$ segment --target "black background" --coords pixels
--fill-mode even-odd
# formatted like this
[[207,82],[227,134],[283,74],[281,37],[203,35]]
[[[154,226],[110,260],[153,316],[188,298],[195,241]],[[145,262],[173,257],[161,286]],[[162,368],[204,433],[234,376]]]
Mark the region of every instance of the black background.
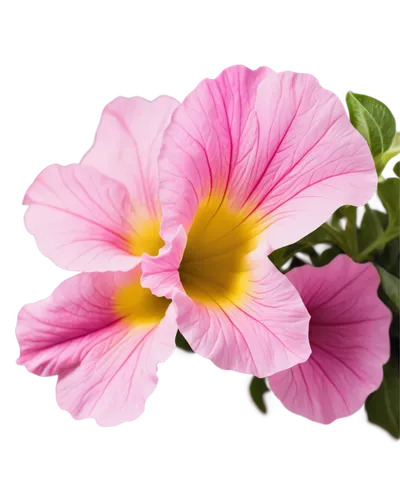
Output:
[[[185,88],[192,88],[192,80],[198,80],[201,72],[215,72],[216,64],[224,63],[224,55],[183,57],[158,57],[155,63],[144,62],[133,54],[129,59],[129,65],[116,61],[114,66],[108,63],[74,62],[67,68],[53,56],[48,59],[42,58],[34,73],[29,73],[29,91],[21,92],[19,102],[21,119],[25,122],[22,133],[17,136],[18,161],[13,161],[6,179],[10,199],[7,212],[10,269],[4,270],[9,286],[6,296],[7,311],[16,311],[16,296],[40,295],[40,288],[47,288],[49,279],[56,279],[55,273],[48,272],[48,268],[31,255],[31,242],[24,239],[23,234],[15,232],[14,220],[15,184],[24,184],[24,176],[30,176],[32,167],[38,167],[40,159],[70,160],[72,151],[80,151],[80,145],[88,142],[88,121],[96,118],[96,104],[104,103],[104,96],[111,96],[113,88],[177,88],[176,96],[182,96]],[[390,441],[355,417],[351,425],[338,425],[335,434],[312,433],[311,425],[287,425],[287,418],[276,413],[267,423],[255,416],[244,398],[241,377],[216,376],[214,368],[200,369],[199,361],[177,360],[177,369],[161,369],[161,375],[168,375],[168,384],[161,385],[161,400],[152,402],[152,416],[145,419],[144,425],[128,427],[130,432],[143,432],[144,426],[170,426],[188,437],[200,426],[237,428],[244,425],[265,424],[265,432],[291,439],[306,436],[316,440],[343,443],[353,442],[360,446],[394,447]],[[393,103],[400,103],[398,79],[396,88],[391,62],[378,58],[379,66],[358,58],[357,52],[349,51],[347,56],[336,54],[332,57],[311,55],[307,57],[273,52],[273,64],[286,63],[312,63],[312,70],[320,73],[322,80],[336,80],[336,87],[376,88],[378,96],[393,96]],[[7,374],[9,403],[7,417],[18,428],[37,433],[87,434],[87,425],[66,425],[54,408],[47,408],[47,385],[33,385],[31,377],[24,377],[22,370],[8,369]],[[11,359],[15,353],[15,345],[8,345]],[[249,64],[256,64],[256,56],[248,56]]]

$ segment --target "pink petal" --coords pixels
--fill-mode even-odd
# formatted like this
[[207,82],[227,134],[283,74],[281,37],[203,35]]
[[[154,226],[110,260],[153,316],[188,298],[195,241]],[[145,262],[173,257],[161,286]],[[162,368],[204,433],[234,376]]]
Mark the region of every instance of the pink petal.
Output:
[[92,166],[104,174],[121,182],[127,187],[136,212],[145,211],[148,216],[158,218],[159,214],[158,183],[158,158],[164,131],[170,121],[171,115],[179,103],[171,97],[162,96],[153,101],[148,101],[139,97],[129,98],[119,97],[106,106],[103,112],[100,124],[92,147],[82,160],[80,164]]
[[312,353],[308,361],[276,374],[269,378],[270,387],[285,406],[291,411],[315,421],[327,424],[338,418],[348,416],[360,409],[368,395],[380,386],[383,374],[382,367],[388,360],[390,349],[388,332],[391,319],[391,313],[376,295],[379,284],[379,276],[372,263],[358,264],[345,255],[340,255],[326,266],[319,268],[307,265],[292,270],[287,275],[299,292],[311,316],[310,327],[310,340]]
[[29,206],[25,216],[26,227],[35,237],[39,249],[56,264],[65,269],[75,271],[85,271],[128,270],[139,263],[139,258],[130,253],[129,236],[133,231],[131,223],[133,211],[126,188],[118,182],[89,167],[84,169],[77,165],[68,166],[52,165],[41,172],[27,191],[23,202]]
[[[101,425],[114,425],[137,418],[143,412],[146,399],[151,395],[157,384],[157,364],[169,358],[175,346],[176,323],[174,309],[168,306],[165,299],[160,299],[141,289],[139,284],[140,268],[128,273],[84,273],[68,279],[55,290],[52,296],[37,303],[27,305],[20,311],[16,330],[21,352],[18,362],[34,373],[45,376],[58,374],[57,397],[59,405],[78,419],[93,417]],[[141,302],[134,304],[132,311],[117,309],[117,293],[126,286],[133,286],[142,298]],[[145,317],[141,311],[145,307],[153,307],[151,317]]]
[[171,299],[177,291],[184,291],[180,279],[178,271],[187,241],[187,236],[185,231],[181,225],[170,242],[161,249],[158,256],[143,256],[142,271],[142,275],[141,282],[143,286],[150,289],[156,296]]
[[[376,192],[377,178],[374,162],[366,141],[352,126],[342,104],[336,95],[321,87],[312,75],[284,72],[279,74],[279,82],[266,78],[258,89],[256,108],[261,134],[267,138],[268,147],[264,150],[266,155],[257,169],[257,181],[250,196],[251,203],[266,217],[265,223],[268,227],[268,240],[273,249],[295,242],[321,225],[341,205],[364,206]],[[275,117],[270,106],[264,105],[272,96],[276,97],[274,104]]]
[[339,99],[332,93],[322,88],[313,76],[288,72],[276,73],[267,67],[252,71],[242,66],[234,66],[224,71],[214,80],[204,80],[184,101],[177,109],[167,130],[160,158],[161,200],[163,208],[163,236],[169,240],[181,224],[187,232],[200,204],[211,195],[226,200],[243,214],[243,221],[251,216],[256,219],[260,231],[266,230],[270,246],[274,249],[295,242],[325,222],[336,208],[344,204],[363,205],[370,199],[376,188],[377,178],[373,160],[366,142],[350,123]]
[[247,265],[250,272],[250,276],[246,294],[239,302],[232,302],[230,297],[224,297],[210,305],[190,298],[185,292],[180,281],[178,269],[183,253],[186,240],[180,229],[170,244],[158,257],[144,257],[142,284],[149,287],[156,295],[168,292],[176,307],[178,327],[195,352],[211,360],[220,368],[229,369],[262,377],[284,369],[307,359],[310,353],[308,338],[308,326],[309,316],[297,292],[287,279],[280,273],[265,256],[265,248],[261,246],[247,256]]

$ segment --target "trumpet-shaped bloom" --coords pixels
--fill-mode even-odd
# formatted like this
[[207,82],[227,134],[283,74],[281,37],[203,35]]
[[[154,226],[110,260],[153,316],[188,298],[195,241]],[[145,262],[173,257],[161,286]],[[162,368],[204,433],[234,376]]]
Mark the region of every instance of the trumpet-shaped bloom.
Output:
[[149,102],[139,98],[114,100],[104,110],[93,146],[78,166],[52,165],[43,171],[28,190],[23,203],[29,205],[25,220],[41,251],[62,268],[84,272],[63,283],[49,299],[22,308],[16,330],[21,347],[20,363],[38,375],[59,375],[57,397],[60,404],[77,418],[92,416],[101,424],[109,425],[136,418],[143,411],[144,403],[156,384],[156,365],[172,353],[177,325],[196,352],[214,361],[220,367],[265,377],[306,360],[311,352],[308,339],[309,314],[293,284],[274,267],[266,257],[271,250],[294,241],[314,229],[342,204],[363,204],[372,196],[376,183],[375,169],[366,142],[351,126],[337,97],[320,87],[314,77],[289,73],[277,74],[265,67],[253,72],[243,67],[232,67],[213,80],[206,80],[180,104],[165,96]]
[[42,376],[59,375],[57,386],[57,400],[61,408],[67,410],[77,419],[92,417],[101,425],[114,425],[137,418],[143,412],[146,399],[154,390],[157,383],[157,364],[166,360],[172,353],[175,347],[176,323],[174,310],[168,300],[156,297],[140,286],[140,266],[129,272],[81,273],[64,281],[49,298],[23,307],[19,314],[16,333],[20,345],[21,353],[18,363],[26,366],[29,371]]
[[292,270],[287,275],[300,294],[311,316],[309,333],[312,353],[307,361],[292,368],[273,375],[269,379],[271,389],[287,408],[291,411],[315,421],[327,424],[338,418],[348,416],[360,409],[368,395],[380,386],[383,375],[382,367],[388,360],[390,353],[389,337],[388,332],[391,319],[391,313],[378,297],[377,291],[380,281],[378,273],[371,263],[357,264],[345,255],[340,255],[327,265],[320,268],[307,265]]
[[161,215],[158,192],[158,166],[157,161],[164,131],[170,120],[171,114],[178,104],[176,100],[164,96],[150,102],[140,98],[117,98],[104,109],[94,144],[79,165],[62,166],[53,165],[44,170],[35,180],[27,192],[23,203],[29,205],[25,218],[26,227],[35,237],[39,249],[59,266],[72,271],[127,271],[140,263],[141,256],[144,252],[155,256],[163,243],[159,235]]
[[266,67],[253,71],[241,66],[230,67],[214,80],[204,80],[175,111],[165,135],[160,157],[160,196],[163,214],[161,235],[167,244],[157,257],[143,257],[143,284],[156,294],[170,297],[176,305],[178,327],[196,352],[214,361],[219,367],[262,376],[270,375],[307,359],[310,353],[308,341],[308,319],[302,304],[287,281],[268,261],[267,254],[274,249],[295,242],[325,221],[342,204],[364,205],[376,190],[376,175],[373,161],[366,142],[351,125],[338,98],[320,86],[313,76],[288,72],[278,74]]

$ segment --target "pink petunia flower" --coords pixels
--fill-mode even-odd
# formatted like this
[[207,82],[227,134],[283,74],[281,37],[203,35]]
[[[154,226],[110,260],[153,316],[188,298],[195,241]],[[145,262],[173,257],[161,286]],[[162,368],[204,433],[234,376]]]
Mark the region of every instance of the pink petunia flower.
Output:
[[157,364],[166,361],[174,350],[177,327],[175,313],[168,300],[153,296],[150,291],[140,286],[140,266],[132,271],[125,272],[81,273],[64,281],[49,298],[23,307],[19,314],[16,332],[21,351],[18,362],[37,375],[46,376],[59,375],[56,392],[58,406],[68,411],[77,419],[92,417],[102,426],[110,426],[133,420],[143,413],[146,399],[153,393],[157,383]]
[[104,109],[94,144],[79,165],[62,166],[53,165],[45,169],[35,180],[26,193],[23,203],[29,206],[25,216],[26,227],[35,237],[39,249],[57,265],[67,270],[88,272],[97,271],[126,271],[139,264],[143,253],[156,255],[163,242],[160,237],[161,212],[159,198],[158,158],[164,131],[178,103],[174,98],[163,96],[151,102],[141,98],[117,98]]
[[287,370],[277,373],[269,378],[270,388],[288,409],[293,412],[318,422],[327,424],[339,418],[348,416],[360,409],[369,394],[380,386],[383,376],[382,366],[388,361],[390,353],[390,345],[388,332],[391,320],[391,312],[378,298],[377,291],[380,281],[378,273],[371,263],[357,264],[345,255],[340,255],[326,266],[319,268],[307,265],[291,270],[287,275],[300,294],[311,316],[309,333],[312,353],[307,361]]
[[161,236],[167,244],[157,257],[143,256],[143,285],[150,288],[154,294],[171,298],[176,306],[179,329],[196,352],[212,360],[217,366],[264,377],[306,360],[309,355],[307,317],[289,283],[272,265],[266,256],[273,250],[298,240],[325,222],[335,209],[344,204],[364,205],[376,190],[377,177],[367,144],[350,123],[338,98],[320,86],[313,76],[288,72],[276,73],[266,67],[253,71],[241,66],[227,68],[216,80],[204,80],[175,111],[165,136],[160,157],[160,196],[163,214]]
[[65,281],[48,299],[24,307],[19,314],[17,334],[21,349],[19,362],[37,375],[59,375],[57,401],[76,418],[94,417],[100,425],[112,425],[138,417],[157,382],[156,366],[173,352],[177,326],[195,351],[211,360],[219,367],[266,377],[305,361],[310,353],[308,334],[309,315],[294,286],[268,261],[267,253],[304,236],[327,219],[336,208],[344,204],[364,205],[374,193],[377,181],[374,164],[365,140],[353,129],[338,98],[322,88],[312,76],[285,72],[278,74],[265,67],[255,71],[242,67],[230,67],[215,80],[205,80],[179,105],[173,98],[163,97],[151,102],[138,98],[128,99],[118,98],[105,108],[93,147],[79,165],[64,167],[53,165],[43,171],[28,190],[23,203],[28,204],[26,227],[35,237],[40,250],[62,268],[84,272]]

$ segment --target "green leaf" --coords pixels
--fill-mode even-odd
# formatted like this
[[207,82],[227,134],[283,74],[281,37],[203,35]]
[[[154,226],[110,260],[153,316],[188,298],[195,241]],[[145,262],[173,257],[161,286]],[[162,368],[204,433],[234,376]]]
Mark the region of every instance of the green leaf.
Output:
[[400,177],[400,162],[398,162],[394,165],[393,170],[393,171],[397,177]]
[[380,218],[379,212],[370,208],[368,204],[365,207],[365,212],[363,216],[358,234],[358,244],[360,250],[364,250],[371,242],[376,240],[380,238],[383,232],[383,228],[381,223]]
[[[305,253],[309,255],[314,265],[318,265],[319,257],[313,246],[322,243],[339,246],[338,247],[348,254],[348,246],[345,232],[339,228],[337,229],[329,224],[325,223],[298,242],[273,252],[269,257],[271,259],[275,266],[279,268],[298,253]],[[291,268],[305,263],[298,259],[291,264]],[[344,218],[344,212],[339,216]],[[346,207],[352,209],[356,207]]]
[[395,238],[385,245],[383,252],[375,259],[377,264],[378,264],[391,274],[400,277],[400,238]]
[[323,224],[311,233],[309,234],[301,240],[300,241],[304,244],[308,245],[309,246],[314,246],[315,244],[322,243],[332,243],[333,241],[330,235],[326,229],[325,228],[326,224]]
[[258,416],[264,419],[268,419],[272,413],[279,405],[269,387],[267,379],[250,376],[244,379],[243,384],[246,397],[248,402]]
[[388,150],[393,140],[396,130],[396,123],[393,115],[387,106],[378,100],[365,95],[348,92],[346,98],[346,102],[349,109],[350,120],[354,127],[358,130],[368,143],[372,154],[374,158],[380,154]]
[[388,225],[385,231],[386,240],[396,237],[400,234],[400,179],[396,178],[390,178],[378,184],[378,194],[387,212],[389,220],[388,221]]
[[397,309],[400,310],[400,279],[386,271],[385,269],[378,265],[376,265],[379,274],[381,279],[381,285],[385,293]]
[[175,341],[176,346],[188,352],[194,353],[193,352],[193,351],[188,343],[181,333],[178,331],[176,336]]
[[400,316],[398,312],[394,312],[389,332],[391,340],[391,360],[395,360],[399,363],[400,353],[399,349],[400,337]]
[[365,405],[369,421],[381,427],[391,434],[395,438],[400,439],[400,430],[399,413],[400,415],[399,400],[400,387],[399,378],[399,366],[398,361],[391,359],[384,367],[384,377],[381,385],[378,390],[369,396]]
[[372,241],[365,249],[361,251],[357,257],[357,260],[362,261],[369,258],[371,254],[382,249],[392,240],[400,235],[400,178],[389,178],[378,184],[378,194],[387,212],[388,218],[388,224],[381,236],[377,239]]
[[278,269],[280,268],[291,258],[290,253],[290,249],[292,246],[291,244],[290,246],[284,247],[274,251],[268,257],[271,261]]
[[299,241],[299,242],[287,246],[279,249],[270,254],[269,258],[276,267],[279,268],[281,267],[296,254],[296,253],[305,249],[310,245],[306,242]]
[[342,252],[341,251],[337,246],[332,246],[321,253],[318,260],[314,265],[318,266],[319,267],[326,265],[330,262],[338,255]]
[[335,211],[332,216],[329,223],[325,223],[323,227],[328,230],[332,241],[341,248],[344,252],[353,257],[357,255],[358,246],[357,231],[358,233],[357,222],[357,207],[345,205]]
[[395,135],[393,140],[388,150],[377,155],[374,159],[376,168],[378,175],[380,175],[388,162],[394,157],[400,154],[400,132]]

